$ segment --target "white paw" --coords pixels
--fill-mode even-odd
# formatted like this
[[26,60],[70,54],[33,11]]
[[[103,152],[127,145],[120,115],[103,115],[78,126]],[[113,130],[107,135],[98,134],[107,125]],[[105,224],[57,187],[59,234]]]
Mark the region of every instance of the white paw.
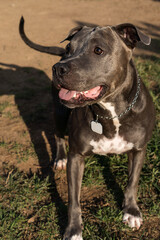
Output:
[[63,160],[59,160],[55,161],[54,165],[54,169],[62,170],[63,168],[65,171],[67,163],[67,159],[61,159]]
[[75,235],[70,238],[64,237],[63,240],[83,240],[82,236],[80,235]]
[[123,221],[125,224],[129,224],[127,225],[132,228],[136,228],[138,230],[140,227],[143,221],[141,217],[137,217],[127,213],[125,213],[123,217]]
[[82,236],[80,235],[76,235],[72,236],[71,240],[83,240]]

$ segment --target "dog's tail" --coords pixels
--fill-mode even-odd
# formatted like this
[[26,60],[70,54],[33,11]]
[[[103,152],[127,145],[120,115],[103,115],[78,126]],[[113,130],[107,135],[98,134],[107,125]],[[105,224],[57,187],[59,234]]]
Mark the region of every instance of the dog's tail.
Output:
[[52,46],[42,46],[33,42],[30,40],[29,39],[26,35],[24,31],[24,21],[25,23],[23,16],[22,16],[20,20],[19,27],[19,32],[21,37],[26,44],[30,47],[38,51],[53,55],[61,56],[65,53],[65,49],[63,48]]

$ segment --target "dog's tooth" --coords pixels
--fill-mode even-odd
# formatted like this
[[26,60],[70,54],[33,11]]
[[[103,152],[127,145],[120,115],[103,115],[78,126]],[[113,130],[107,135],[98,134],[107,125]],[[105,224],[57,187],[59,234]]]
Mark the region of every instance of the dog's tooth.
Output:
[[85,94],[89,93],[87,92],[89,91],[84,91]]
[[73,98],[76,98],[76,92],[73,96]]
[[84,92],[80,92],[80,94],[84,94]]

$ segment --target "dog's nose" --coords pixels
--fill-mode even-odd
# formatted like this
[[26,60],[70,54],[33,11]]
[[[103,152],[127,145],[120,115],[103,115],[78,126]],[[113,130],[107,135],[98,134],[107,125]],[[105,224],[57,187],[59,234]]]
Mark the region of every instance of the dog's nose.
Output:
[[54,70],[56,74],[61,77],[69,73],[70,70],[68,65],[63,63],[58,63],[54,65],[53,68],[53,72]]

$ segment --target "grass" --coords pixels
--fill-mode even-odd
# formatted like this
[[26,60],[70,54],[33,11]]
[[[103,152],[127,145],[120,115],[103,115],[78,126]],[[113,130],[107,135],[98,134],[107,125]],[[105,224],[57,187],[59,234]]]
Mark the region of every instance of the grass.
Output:
[[42,181],[38,176],[34,175],[30,178],[25,175],[20,173],[16,170],[13,170],[5,182],[3,177],[0,180],[2,188],[1,191],[1,203],[0,218],[1,222],[0,227],[0,235],[1,239],[55,239],[50,236],[54,233],[58,232],[58,227],[56,223],[56,211],[54,203],[52,203],[49,192],[47,193],[50,185],[47,178]]
[[35,157],[36,157],[36,155],[32,144],[31,144],[28,146],[24,146],[24,144],[22,144],[15,142],[6,143],[5,141],[0,141],[0,146],[1,148],[5,148],[10,155],[12,155],[12,153],[15,157],[16,155],[17,163],[23,162],[21,161],[26,162],[29,158],[30,156]]
[[[127,182],[127,156],[123,155],[107,157],[94,156],[86,159],[86,166],[82,186],[82,195],[88,195],[82,200],[83,223],[84,227],[83,236],[85,240],[94,240],[141,239],[158,240],[160,235],[160,200],[159,196],[160,192],[160,120],[160,59],[145,59],[137,58],[136,63],[140,76],[143,78],[153,98],[157,112],[156,126],[154,130],[152,138],[148,145],[147,152],[147,156],[141,173],[138,195],[138,202],[143,214],[144,223],[139,231],[132,231],[122,223],[122,212],[121,205],[123,197],[122,191],[125,189]],[[14,166],[3,165],[3,173],[0,177],[0,239],[7,240],[23,239],[50,240],[61,240],[67,221],[67,203],[65,194],[63,190],[65,172],[53,174],[52,172],[52,177],[46,177],[36,174],[28,175],[18,171]],[[25,148],[23,144],[11,143],[6,143],[2,140],[0,144],[1,149],[5,148],[12,157],[13,152],[17,157],[17,161],[27,161],[31,154],[34,158],[34,150],[32,145],[31,150]],[[44,107],[37,105],[37,115],[43,114]],[[10,104],[6,102],[0,105],[0,110],[2,111]],[[28,96],[28,88],[23,97],[27,99],[34,93],[30,92]],[[58,188],[62,180],[62,190]],[[31,120],[34,117],[30,116]]]
[[10,107],[10,103],[6,101],[5,101],[1,103],[0,104],[0,113],[2,113],[9,105]]

